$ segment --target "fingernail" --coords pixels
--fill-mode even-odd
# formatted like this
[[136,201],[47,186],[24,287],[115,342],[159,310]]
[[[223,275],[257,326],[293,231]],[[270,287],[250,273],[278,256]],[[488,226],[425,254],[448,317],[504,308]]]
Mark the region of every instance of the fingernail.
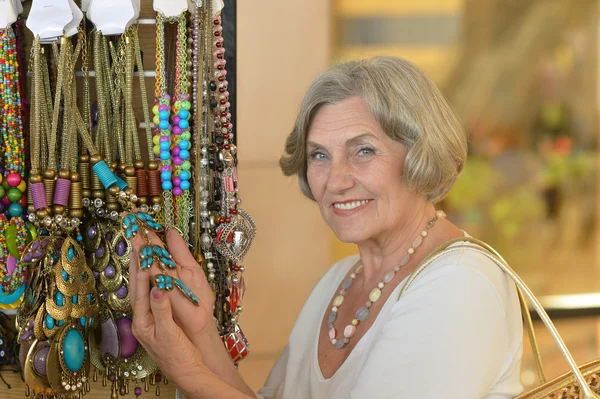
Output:
[[156,300],[160,300],[163,298],[164,294],[164,293],[156,288],[152,288],[151,293],[152,298]]

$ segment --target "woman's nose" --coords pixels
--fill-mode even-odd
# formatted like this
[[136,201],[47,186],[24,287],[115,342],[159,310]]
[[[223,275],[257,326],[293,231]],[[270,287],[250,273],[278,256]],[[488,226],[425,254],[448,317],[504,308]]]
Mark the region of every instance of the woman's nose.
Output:
[[351,168],[345,160],[333,162],[332,164],[327,183],[327,187],[330,192],[339,193],[347,190],[353,187],[355,183]]

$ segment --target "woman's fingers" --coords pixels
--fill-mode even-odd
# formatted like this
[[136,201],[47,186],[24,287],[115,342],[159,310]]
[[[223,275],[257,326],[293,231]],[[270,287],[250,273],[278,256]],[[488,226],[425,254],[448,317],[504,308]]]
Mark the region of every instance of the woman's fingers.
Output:
[[159,339],[162,337],[170,337],[173,333],[173,328],[175,325],[173,318],[172,310],[169,297],[165,292],[161,291],[155,287],[153,287],[150,293],[150,305],[154,319],[156,334],[156,338]]

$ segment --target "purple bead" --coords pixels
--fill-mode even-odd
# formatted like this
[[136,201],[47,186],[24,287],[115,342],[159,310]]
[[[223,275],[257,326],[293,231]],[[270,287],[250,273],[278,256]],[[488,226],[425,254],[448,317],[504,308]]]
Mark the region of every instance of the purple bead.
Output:
[[6,205],[1,201],[0,202],[0,213],[5,213],[6,209]]
[[169,106],[165,104],[161,104],[160,106],[159,104],[159,111],[169,111]]
[[134,391],[134,393],[136,396],[140,396],[142,393],[142,389],[140,387],[136,387]]
[[178,135],[179,135],[184,131],[178,126],[174,126],[172,132],[173,130],[173,134]]
[[28,340],[33,336],[33,332],[29,330],[27,331],[25,331],[21,336],[20,343],[24,342]]
[[115,377],[114,375],[110,375],[109,378],[110,381],[113,382],[117,379]]
[[104,273],[104,274],[107,278],[111,278],[114,277],[115,273],[115,269],[113,265],[109,265],[105,268]]
[[163,97],[163,99],[165,99],[169,101],[171,100],[171,96],[168,94],[164,94]]
[[173,179],[173,184],[176,186],[180,186],[182,179],[178,176],[174,178]]
[[174,156],[179,156],[181,148],[177,146],[175,146],[171,151]]
[[160,139],[161,142],[168,142],[172,141],[170,139],[170,137],[166,136],[161,136]]
[[119,352],[120,348],[119,343],[119,338],[117,326],[115,322],[111,317],[102,323],[101,328],[101,340],[99,344],[99,348],[102,355],[109,354],[116,358],[119,356]]
[[170,165],[162,165],[160,169],[161,172],[170,171],[171,171],[171,169]]
[[112,234],[110,233],[106,233],[105,237],[107,241],[111,241],[112,239]]
[[24,256],[23,261],[26,263],[28,263],[32,261],[33,257],[31,253],[28,253]]
[[174,125],[178,125],[181,120],[182,119],[178,116],[175,116],[173,119],[173,123]]
[[34,356],[33,363],[34,368],[37,373],[42,376],[46,376],[46,369],[47,357],[51,346],[45,346],[38,350],[37,351]]
[[100,247],[99,246],[95,252],[95,256],[98,257],[102,257],[104,254],[104,248],[105,247],[101,246]]
[[189,94],[184,94],[180,97],[182,101],[188,101],[190,98]]
[[93,226],[88,229],[87,234],[89,238],[93,238],[96,234],[96,231],[94,227]]
[[[176,165],[181,165],[183,161],[179,156],[174,156],[173,159],[173,163]],[[174,147],[177,148],[179,147]]]
[[129,358],[135,354],[139,345],[138,341],[133,334],[132,329],[132,320],[126,317],[122,317],[117,320],[116,323],[119,333],[120,340],[121,346],[121,356],[124,358]]
[[180,187],[177,186],[172,189],[172,191],[173,195],[178,196],[182,195],[183,191]]
[[96,279],[99,275],[100,274],[96,271],[93,271],[93,274]]
[[122,286],[117,289],[116,293],[117,297],[121,298],[121,299],[125,297],[126,296],[128,292],[126,287],[122,285]]
[[122,256],[125,254],[126,250],[126,245],[124,241],[122,240],[120,240],[117,245],[116,251],[118,256]]

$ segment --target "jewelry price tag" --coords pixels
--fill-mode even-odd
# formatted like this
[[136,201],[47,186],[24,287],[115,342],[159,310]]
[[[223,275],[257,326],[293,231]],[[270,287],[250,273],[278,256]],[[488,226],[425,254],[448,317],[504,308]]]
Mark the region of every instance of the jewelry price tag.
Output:
[[18,11],[15,4],[14,0],[0,0],[0,30],[8,29],[18,18]]
[[118,35],[123,34],[128,27],[137,20],[135,6],[131,0],[92,0],[87,15],[88,17],[100,32],[105,35]]

